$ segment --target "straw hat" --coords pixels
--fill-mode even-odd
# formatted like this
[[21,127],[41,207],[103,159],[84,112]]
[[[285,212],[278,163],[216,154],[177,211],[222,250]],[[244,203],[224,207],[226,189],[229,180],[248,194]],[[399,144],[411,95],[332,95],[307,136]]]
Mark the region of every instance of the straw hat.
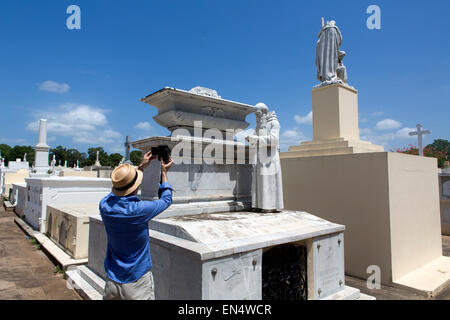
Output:
[[134,169],[135,167],[127,163],[121,165],[114,169],[111,175],[112,183],[113,184],[112,191],[116,196],[125,196],[135,191],[140,185],[142,181],[143,175],[142,171]]

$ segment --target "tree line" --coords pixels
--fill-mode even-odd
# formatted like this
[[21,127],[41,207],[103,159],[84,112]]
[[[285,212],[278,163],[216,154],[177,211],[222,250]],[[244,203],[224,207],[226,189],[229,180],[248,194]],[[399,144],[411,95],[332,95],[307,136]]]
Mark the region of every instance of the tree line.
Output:
[[[49,163],[55,154],[57,166],[59,162],[63,166],[66,160],[68,167],[75,167],[78,159],[80,167],[91,166],[95,164],[97,151],[99,151],[99,160],[102,166],[107,166],[116,167],[121,161],[123,156],[118,153],[109,154],[101,147],[90,148],[85,152],[81,152],[76,149],[67,149],[61,146],[49,150]],[[424,155],[430,157],[434,157],[438,159],[438,164],[440,168],[444,167],[446,162],[450,160],[450,141],[442,139],[437,139],[431,144],[427,145],[424,149]],[[27,155],[27,160],[31,166],[34,162],[35,152],[34,147],[30,146],[17,146],[12,147],[6,144],[0,144],[1,157],[5,159],[6,166],[9,161],[14,161],[18,158],[23,159],[25,152]],[[130,159],[134,165],[139,165],[142,158],[142,152],[138,150],[130,151]],[[396,152],[419,155],[417,147],[410,145],[410,147],[397,149]]]
[[[108,166],[115,167],[119,164],[123,157],[120,153],[113,153],[109,154],[101,147],[96,147],[90,148],[85,152],[81,152],[74,148],[68,149],[61,146],[49,149],[49,164],[53,158],[53,155],[55,155],[57,165],[64,166],[65,161],[67,161],[67,166],[72,167],[76,166],[78,160],[79,162],[79,167],[91,166],[95,164],[97,151],[99,152],[99,160],[102,166]],[[12,147],[6,144],[0,144],[1,157],[5,159],[5,165],[7,165],[9,161],[15,161],[19,158],[23,160],[25,153],[27,161],[32,165],[34,163],[35,155],[34,147],[30,146],[17,146]],[[138,150],[130,151],[130,159],[134,165],[139,165],[142,157],[142,152]]]

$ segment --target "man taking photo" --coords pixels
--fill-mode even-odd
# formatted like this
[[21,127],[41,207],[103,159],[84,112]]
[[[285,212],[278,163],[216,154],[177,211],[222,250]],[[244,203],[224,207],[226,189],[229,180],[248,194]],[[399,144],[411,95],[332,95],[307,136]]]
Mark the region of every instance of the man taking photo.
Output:
[[167,173],[171,167],[173,162],[170,158],[168,162],[161,161],[161,170],[160,199],[153,201],[142,201],[136,196],[142,181],[143,171],[156,157],[149,151],[143,157],[142,161],[137,170],[131,165],[126,163],[119,166],[111,173],[112,185],[112,192],[100,201],[99,207],[101,216],[106,230],[108,241],[107,251],[104,265],[107,276],[103,299],[108,300],[155,300],[153,277],[151,270],[152,264],[150,252],[148,222],[153,218],[168,208],[172,202],[172,187],[167,180]]

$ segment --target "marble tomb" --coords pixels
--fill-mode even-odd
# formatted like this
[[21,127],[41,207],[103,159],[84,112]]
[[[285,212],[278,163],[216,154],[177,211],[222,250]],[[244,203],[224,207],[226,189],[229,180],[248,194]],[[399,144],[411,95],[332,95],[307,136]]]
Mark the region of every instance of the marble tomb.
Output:
[[26,179],[27,191],[27,200],[25,210],[25,221],[31,225],[34,229],[44,233],[47,231],[47,205],[68,204],[66,203],[75,204],[98,202],[111,191],[112,184],[110,179],[78,177],[55,177],[34,177]]
[[[171,207],[148,224],[152,254],[156,299],[296,299],[350,299],[367,298],[356,289],[346,286],[344,272],[344,226],[329,222],[305,212],[284,210],[280,212],[265,213],[251,212],[251,196],[252,166],[249,162],[249,151],[247,146],[234,140],[233,135],[220,139],[208,137],[208,129],[217,128],[219,132],[226,133],[227,129],[243,129],[247,127],[246,116],[254,111],[252,106],[222,99],[214,90],[198,87],[188,91],[170,88],[165,88],[148,96],[142,100],[159,109],[155,121],[172,131],[171,137],[153,137],[131,143],[144,152],[160,144],[171,145],[174,164],[168,175],[175,190]],[[101,299],[104,285],[105,273],[103,265],[107,243],[105,229],[100,216],[91,216],[89,227],[89,254],[88,265],[71,268],[67,273],[69,282],[84,296],[91,299]],[[141,198],[150,200],[157,197],[157,183],[159,179],[159,163],[155,161],[144,172]],[[285,277],[295,275],[297,280],[290,285],[291,296],[280,296],[277,290],[280,286],[286,286]],[[285,259],[290,256],[278,254],[285,249],[297,253],[293,261]],[[277,268],[288,264],[293,271],[280,274]],[[175,145],[187,147],[181,152],[174,152]],[[209,162],[212,158],[224,160],[222,164]],[[198,153],[185,154],[189,146]],[[223,155],[228,146],[231,160]],[[182,157],[189,159],[192,163],[180,163]],[[198,130],[198,120],[202,120],[202,128]]]

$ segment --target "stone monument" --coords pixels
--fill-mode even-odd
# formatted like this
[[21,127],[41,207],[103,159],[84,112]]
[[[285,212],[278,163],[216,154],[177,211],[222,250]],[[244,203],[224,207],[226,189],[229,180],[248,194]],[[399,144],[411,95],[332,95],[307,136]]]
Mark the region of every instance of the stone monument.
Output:
[[40,119],[39,134],[38,144],[35,147],[35,162],[33,170],[32,176],[48,176],[50,167],[49,166],[49,147],[46,142],[47,140],[47,119]]
[[360,140],[358,120],[358,91],[347,84],[347,72],[341,61],[346,53],[339,50],[342,40],[342,35],[335,22],[331,21],[326,23],[319,34],[319,39],[316,50],[317,79],[322,82],[312,90],[313,128],[313,141],[304,142],[297,146],[290,146],[289,153],[285,153],[283,157],[306,157],[319,155],[346,154],[374,152],[383,152],[384,148],[365,141]]
[[125,148],[125,157],[124,162],[129,161],[130,161],[130,146],[131,148],[130,137],[128,136],[126,136],[126,140],[124,144]]
[[275,212],[283,209],[283,200],[282,177],[279,155],[279,143],[280,125],[274,111],[270,112],[265,104],[260,103],[255,106],[255,113],[257,121],[255,135],[247,137],[251,148],[255,150],[253,153],[255,158],[252,162],[254,167],[252,178],[252,209],[264,212]]
[[[155,121],[172,131],[170,137],[154,137],[132,142],[133,147],[146,151],[161,144],[171,146],[174,163],[168,175],[169,181],[175,189],[172,206],[149,223],[156,299],[357,299],[363,297],[358,290],[345,285],[344,266],[344,227],[313,216],[305,212],[292,211],[270,212],[252,212],[252,201],[251,186],[253,167],[250,162],[251,148],[233,138],[236,132],[247,127],[246,116],[256,111],[252,106],[220,98],[215,90],[198,87],[188,91],[165,87],[141,100],[159,109]],[[100,299],[103,291],[105,272],[103,266],[107,243],[105,229],[100,216],[91,216],[89,226],[89,253],[88,264],[68,271],[68,281],[72,281],[79,292],[92,299]],[[141,198],[151,200],[158,197],[157,183],[160,176],[160,164],[154,160],[144,172]],[[278,134],[274,114],[267,114],[269,132]]]
[[96,159],[95,163],[93,167],[100,167],[102,166],[99,160],[99,151],[97,151],[96,154]]
[[324,25],[322,17],[322,28],[318,36],[319,39],[316,48],[316,56],[317,78],[321,83],[318,87],[338,83],[342,84],[347,82],[347,76],[346,69],[342,62],[342,61],[346,54],[345,51],[340,51],[340,47],[342,43],[342,35],[339,29],[336,25],[335,21],[328,21]]
[[367,278],[369,268],[374,265],[380,268],[382,283],[407,287],[428,295],[435,295],[450,283],[450,258],[442,256],[442,251],[436,159],[386,152],[381,147],[359,140],[357,91],[339,80],[334,74],[341,36],[339,30],[331,23],[327,30],[328,34],[322,32],[323,44],[318,43],[318,52],[333,50],[331,55],[319,60],[318,73],[323,76],[323,84],[312,89],[314,141],[289,148],[289,152],[280,154],[283,176],[284,198],[285,208],[291,210],[304,210],[320,217],[346,226],[346,253],[345,257],[346,273],[361,278]]
[[56,175],[56,169],[55,171],[56,163],[56,155],[53,155],[53,158],[51,162],[51,169],[52,175]]

